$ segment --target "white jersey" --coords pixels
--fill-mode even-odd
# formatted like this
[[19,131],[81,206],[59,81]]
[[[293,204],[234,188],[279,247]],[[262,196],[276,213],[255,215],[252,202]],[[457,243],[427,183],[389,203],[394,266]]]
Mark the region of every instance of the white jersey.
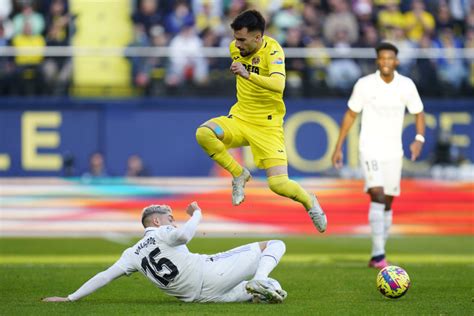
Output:
[[389,83],[384,82],[378,71],[373,74],[368,75],[359,79],[355,85],[351,96],[348,102],[348,107],[353,111],[358,113],[362,111],[361,129],[359,145],[360,152],[366,157],[378,159],[386,159],[399,158],[403,157],[402,137],[403,121],[406,107],[411,114],[419,113],[423,111],[423,105],[415,85],[411,79],[395,72],[394,79]]
[[162,226],[158,228],[150,227],[145,230],[144,237],[133,246],[125,250],[120,258],[115,264],[128,275],[134,272],[139,271],[149,279],[157,286],[168,294],[186,302],[192,301],[200,294],[203,281],[203,264],[208,256],[191,253],[185,244],[179,244],[173,234],[177,229],[172,226]]

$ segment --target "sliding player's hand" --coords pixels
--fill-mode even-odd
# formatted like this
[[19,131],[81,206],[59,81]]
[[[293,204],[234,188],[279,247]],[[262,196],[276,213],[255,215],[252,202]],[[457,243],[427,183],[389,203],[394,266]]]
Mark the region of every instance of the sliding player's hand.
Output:
[[340,150],[336,149],[333,154],[332,157],[332,162],[334,167],[338,169],[342,168],[343,164],[343,155],[342,150]]
[[69,302],[70,300],[66,297],[48,297],[41,300],[44,302]]
[[421,152],[423,144],[423,143],[417,140],[416,140],[412,142],[410,146],[411,156],[411,161],[415,161],[419,156]]
[[247,79],[248,79],[250,74],[249,73],[244,66],[244,65],[239,62],[233,62],[231,66],[230,67],[231,72],[235,74],[235,75],[239,75]]
[[189,216],[192,216],[196,210],[200,210],[200,208],[197,203],[198,202],[194,201],[188,205],[186,211]]

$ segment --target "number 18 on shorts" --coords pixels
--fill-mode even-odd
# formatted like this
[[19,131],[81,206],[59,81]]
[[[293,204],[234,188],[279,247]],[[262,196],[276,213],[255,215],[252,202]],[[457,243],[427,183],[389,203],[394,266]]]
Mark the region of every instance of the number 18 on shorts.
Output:
[[378,187],[383,187],[385,195],[400,196],[400,184],[402,165],[402,158],[383,160],[361,156],[360,154],[360,161],[364,176],[365,182],[365,191],[371,188]]

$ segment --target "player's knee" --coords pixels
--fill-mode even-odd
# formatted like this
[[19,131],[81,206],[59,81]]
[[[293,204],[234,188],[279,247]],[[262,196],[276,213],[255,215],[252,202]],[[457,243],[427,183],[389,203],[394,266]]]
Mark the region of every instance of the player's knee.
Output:
[[279,240],[270,240],[268,243],[268,245],[274,245],[280,249],[283,255],[286,251],[286,245],[283,241]]
[[196,131],[196,134],[195,134],[197,142],[202,146],[206,144],[208,141],[214,137],[216,137],[212,130],[209,127],[205,126],[199,126]]
[[224,149],[224,145],[222,143],[217,137],[213,130],[210,128],[206,126],[201,126],[197,128],[196,133],[196,139],[198,143],[206,152],[211,153],[209,152],[215,153],[220,151]]
[[376,202],[378,203],[385,204],[385,195],[383,189],[384,188],[372,188],[368,190],[370,191],[369,192],[371,199],[372,202]]
[[273,176],[268,178],[268,184],[270,189],[275,193],[279,195],[285,195],[286,191],[285,189],[289,179],[287,175],[279,175],[277,176]]

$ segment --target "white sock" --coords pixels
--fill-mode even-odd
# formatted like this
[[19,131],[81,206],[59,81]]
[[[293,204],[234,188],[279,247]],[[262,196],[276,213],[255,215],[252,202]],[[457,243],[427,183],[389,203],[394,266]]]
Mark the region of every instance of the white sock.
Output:
[[369,223],[371,228],[372,244],[372,257],[385,254],[384,245],[384,211],[385,205],[381,203],[371,202],[369,210]]
[[384,211],[384,247],[386,243],[389,235],[390,228],[392,224],[393,213],[392,210],[387,210],[389,211]]
[[267,247],[263,250],[254,278],[258,280],[267,279],[270,273],[276,266],[279,262],[286,250],[286,246],[282,241],[278,240],[271,240],[267,242]]

